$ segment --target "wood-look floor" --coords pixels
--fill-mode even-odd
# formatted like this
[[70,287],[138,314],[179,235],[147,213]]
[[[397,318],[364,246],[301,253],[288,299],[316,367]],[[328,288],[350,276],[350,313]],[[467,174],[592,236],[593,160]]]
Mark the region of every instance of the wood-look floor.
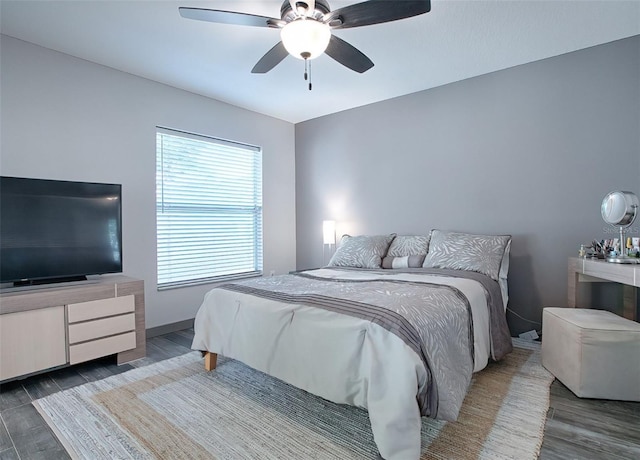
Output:
[[[22,460],[33,459],[53,460],[70,458],[53,433],[31,404],[32,400],[75,386],[189,352],[194,331],[190,329],[147,339],[147,357],[121,366],[116,366],[114,357],[107,358],[62,369],[0,386],[0,460],[18,459]],[[640,459],[640,403],[579,399],[557,380],[551,386],[551,400],[540,458],[544,460],[601,459]]]

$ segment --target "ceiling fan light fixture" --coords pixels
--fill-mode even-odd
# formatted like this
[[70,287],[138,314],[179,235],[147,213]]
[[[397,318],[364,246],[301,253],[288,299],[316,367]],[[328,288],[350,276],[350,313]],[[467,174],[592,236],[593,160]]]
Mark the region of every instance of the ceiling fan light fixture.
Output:
[[288,23],[281,29],[281,40],[286,50],[293,56],[299,59],[313,59],[321,55],[326,49],[329,43],[331,36],[330,26],[317,20],[301,18]]

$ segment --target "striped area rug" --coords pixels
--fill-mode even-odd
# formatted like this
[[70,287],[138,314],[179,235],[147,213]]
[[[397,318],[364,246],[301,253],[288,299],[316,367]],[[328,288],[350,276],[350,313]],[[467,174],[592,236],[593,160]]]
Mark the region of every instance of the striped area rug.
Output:
[[[91,459],[138,458],[154,459],[376,459],[377,453],[366,410],[335,404],[309,394],[232,360],[220,358],[217,370],[205,373],[200,353],[194,352],[54,394],[33,403],[74,458]],[[549,402],[549,387],[553,378],[540,364],[540,353],[538,344],[518,342],[513,353],[500,363],[493,363],[475,376],[457,423],[447,423],[423,418],[421,459],[536,459],[540,449]]]

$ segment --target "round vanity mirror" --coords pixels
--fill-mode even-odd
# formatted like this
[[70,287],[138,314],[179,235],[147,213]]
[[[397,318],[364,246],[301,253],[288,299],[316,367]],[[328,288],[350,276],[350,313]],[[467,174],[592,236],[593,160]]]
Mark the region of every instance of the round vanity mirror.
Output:
[[640,260],[628,257],[625,253],[625,229],[632,225],[636,217],[640,203],[637,196],[634,193],[626,191],[614,191],[607,194],[603,200],[601,207],[601,212],[603,220],[607,223],[619,227],[620,235],[620,255],[606,259],[610,262],[619,263],[640,263]]
[[637,196],[631,192],[621,191],[614,191],[607,194],[602,202],[601,211],[604,221],[615,226],[628,226],[632,224],[636,216],[637,210],[639,205],[639,201]]

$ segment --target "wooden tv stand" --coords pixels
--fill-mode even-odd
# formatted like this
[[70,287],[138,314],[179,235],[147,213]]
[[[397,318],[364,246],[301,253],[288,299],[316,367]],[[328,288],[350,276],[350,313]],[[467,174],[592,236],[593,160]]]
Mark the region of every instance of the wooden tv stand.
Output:
[[53,285],[42,285],[32,288],[11,288],[0,291],[0,381],[13,379],[50,369],[75,364],[116,353],[118,365],[146,356],[144,281],[120,275],[107,275],[84,282]]

